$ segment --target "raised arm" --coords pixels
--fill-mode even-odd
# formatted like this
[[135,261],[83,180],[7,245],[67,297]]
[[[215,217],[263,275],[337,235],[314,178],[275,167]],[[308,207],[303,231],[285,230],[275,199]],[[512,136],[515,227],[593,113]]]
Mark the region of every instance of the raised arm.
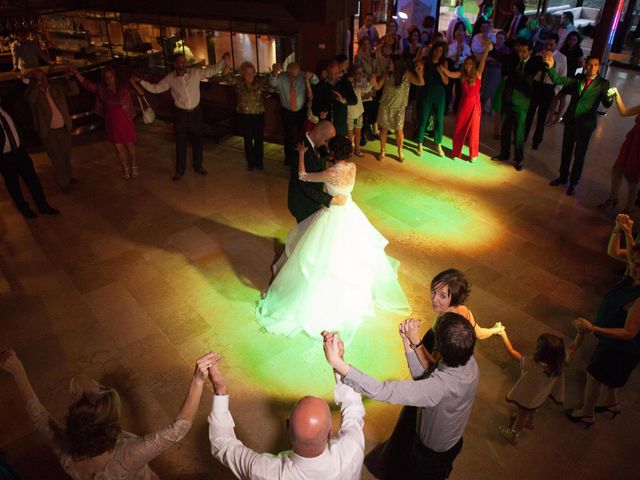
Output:
[[505,329],[500,322],[496,322],[493,327],[487,328],[479,326],[472,312],[465,306],[461,306],[459,313],[467,319],[471,324],[474,328],[474,331],[478,340],[483,340],[493,335],[499,334]]
[[554,68],[554,61],[552,53],[548,51],[544,53],[543,59],[547,66],[548,67],[547,72],[552,82],[557,85],[566,86],[570,85],[576,82],[576,78],[563,77],[559,75]]
[[477,70],[477,78],[481,80],[486,65],[486,61],[488,57],[489,52],[493,49],[493,44],[489,39],[485,39],[484,49],[483,50]]
[[416,379],[420,378],[425,374],[427,370],[437,362],[436,358],[429,353],[422,343],[419,333],[419,329],[420,321],[415,319],[410,318],[400,324],[399,332],[402,340],[409,369],[413,378]]
[[624,104],[623,100],[619,92],[616,87],[611,87],[613,97],[614,96],[617,108],[621,116],[625,117],[629,116],[640,115],[640,105],[631,108],[627,108]]
[[130,471],[135,471],[142,468],[149,462],[183,438],[190,429],[198,408],[204,384],[208,377],[210,367],[218,358],[215,353],[210,352],[197,360],[193,376],[185,399],[173,422],[161,430],[154,432],[132,442],[125,447],[124,458],[125,467]]
[[437,70],[444,84],[448,86],[449,78],[457,79],[461,77],[462,74],[461,71],[452,72],[444,64],[437,66]]
[[[616,218],[615,224],[608,243],[607,254],[613,258],[617,259],[624,262],[628,262],[628,253],[635,244],[636,243],[632,235],[633,220],[626,214],[618,214]],[[622,248],[620,244],[620,233],[624,233],[626,248]]]
[[226,68],[227,70],[231,57],[230,52],[225,52],[222,57],[220,61],[213,65],[209,65],[203,68],[197,70],[201,78],[209,78],[223,73]]
[[321,172],[307,173],[305,167],[305,154],[308,149],[303,142],[299,142],[296,147],[299,153],[298,162],[298,179],[303,182],[322,183],[329,180],[329,175],[327,169]]
[[[165,75],[158,83],[152,83],[145,80],[140,80],[139,83],[141,87],[150,92],[157,94],[162,93],[170,89],[171,86],[168,80],[170,74]],[[138,77],[132,77],[133,80],[136,81]]]
[[40,434],[44,436],[47,441],[58,454],[58,448],[54,442],[55,434],[54,430],[62,430],[58,424],[40,402],[28,378],[27,374],[21,361],[13,350],[0,351],[0,368],[12,375],[14,379],[20,395],[26,407],[27,412]]

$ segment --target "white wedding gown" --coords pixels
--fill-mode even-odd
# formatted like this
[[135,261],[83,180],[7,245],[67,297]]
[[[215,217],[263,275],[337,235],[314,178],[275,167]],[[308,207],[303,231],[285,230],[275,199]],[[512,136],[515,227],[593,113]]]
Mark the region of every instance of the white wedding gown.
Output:
[[274,267],[276,276],[268,291],[260,301],[256,310],[258,322],[270,333],[292,336],[304,331],[313,339],[321,341],[321,331],[338,331],[346,342],[350,341],[357,329],[367,317],[375,317],[375,306],[385,310],[406,315],[412,310],[398,281],[397,273],[383,250],[388,242],[371,224],[350,196],[355,183],[356,166],[352,163],[340,162],[324,172],[303,175],[300,180],[322,182],[330,195],[343,194],[349,196],[345,206],[324,207],[306,219],[289,232],[284,252]]

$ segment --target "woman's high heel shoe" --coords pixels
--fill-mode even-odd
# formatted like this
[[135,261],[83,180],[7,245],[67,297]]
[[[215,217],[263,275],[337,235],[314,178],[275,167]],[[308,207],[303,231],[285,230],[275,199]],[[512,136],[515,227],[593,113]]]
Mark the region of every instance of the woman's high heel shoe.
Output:
[[579,423],[583,425],[585,429],[587,429],[595,424],[595,416],[574,416],[571,410],[566,411],[566,415],[569,420],[574,423]]
[[619,404],[612,404],[614,405],[604,406],[596,406],[595,408],[595,412],[600,413],[605,413],[607,412],[611,414],[611,418],[614,419],[617,415],[621,413],[621,409]]
[[618,202],[618,198],[609,198],[604,202],[598,205],[598,209],[605,210],[611,208],[615,208]]

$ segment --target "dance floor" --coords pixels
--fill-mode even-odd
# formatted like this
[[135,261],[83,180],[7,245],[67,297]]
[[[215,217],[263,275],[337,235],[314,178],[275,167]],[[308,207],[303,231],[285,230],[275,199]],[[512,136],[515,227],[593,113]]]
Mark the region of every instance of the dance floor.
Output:
[[[22,357],[37,394],[54,415],[61,419],[68,404],[68,384],[73,375],[88,375],[118,389],[123,398],[123,426],[139,435],[161,427],[172,419],[184,399],[195,359],[210,348],[223,353],[238,437],[260,451],[278,451],[289,447],[283,423],[294,401],[305,394],[331,398],[333,379],[318,343],[303,335],[288,339],[261,332],[254,318],[255,304],[270,282],[270,267],[294,221],[286,209],[288,169],[282,166],[281,146],[267,144],[265,172],[247,172],[240,137],[231,137],[219,143],[205,141],[206,178],[188,172],[181,182],[171,183],[174,147],[171,125],[158,122],[150,126],[139,125],[140,179],[122,181],[113,151],[101,132],[75,139],[74,160],[80,182],[70,195],[55,194],[52,171],[43,152],[33,156],[51,202],[63,215],[26,221],[14,209],[3,189],[0,193],[0,345],[12,345]],[[540,332],[552,332],[569,339],[574,332],[570,322],[579,316],[593,319],[603,293],[618,279],[625,267],[604,254],[615,214],[594,208],[607,197],[610,167],[634,119],[622,119],[613,107],[593,135],[582,182],[575,198],[547,185],[558,171],[562,126],[548,128],[539,151],[525,150],[525,171],[517,172],[511,164],[489,161],[498,146],[491,134],[492,118],[483,116],[481,157],[474,163],[437,157],[431,152],[416,158],[411,141],[405,164],[397,163],[395,146],[387,147],[388,159],[376,162],[377,142],[366,145],[363,159],[357,159],[358,178],[353,197],[374,225],[389,239],[388,254],[400,260],[400,280],[425,330],[434,318],[428,296],[429,279],[448,266],[463,270],[474,285],[468,304],[481,326],[503,322],[517,350],[530,353]],[[561,409],[547,404],[539,411],[535,432],[525,432],[517,448],[504,442],[496,427],[507,422],[510,410],[503,398],[518,377],[518,365],[505,351],[498,336],[479,342],[475,354],[481,369],[480,387],[451,479],[538,478],[590,479],[638,477],[640,375],[637,371],[621,394],[622,413],[615,420],[599,415],[595,426],[588,431],[566,420]],[[11,379],[0,372],[0,446],[25,479],[65,478],[51,453],[30,424]],[[362,326],[346,354],[348,361],[380,379],[408,377],[397,327],[402,318],[382,312]],[[151,463],[162,479],[233,478],[209,454],[206,419],[212,393],[206,389],[194,426],[184,441]],[[400,408],[366,400],[365,431],[367,450],[387,438]],[[585,363],[595,342],[590,338],[567,369],[566,408],[578,405],[584,383]],[[608,76],[621,91],[628,106],[640,104],[639,73],[614,69]],[[452,133],[454,117],[447,117],[445,133]]]

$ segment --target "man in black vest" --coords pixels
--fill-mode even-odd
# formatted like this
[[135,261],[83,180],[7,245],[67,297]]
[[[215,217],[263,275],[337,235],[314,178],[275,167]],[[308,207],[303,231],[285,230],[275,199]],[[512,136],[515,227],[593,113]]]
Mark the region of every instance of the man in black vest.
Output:
[[329,120],[334,126],[337,135],[343,136],[347,136],[348,131],[347,124],[347,106],[357,104],[357,97],[351,83],[347,78],[340,76],[340,68],[338,63],[334,59],[327,67],[327,79],[319,82],[314,90],[313,107],[313,113],[321,119]]
[[[571,95],[570,103],[564,115],[564,125],[561,162],[558,177],[548,184],[554,186],[569,184],[566,194],[570,196],[574,195],[583,169],[586,152],[590,138],[597,125],[598,108],[601,102],[605,108],[609,108],[614,100],[614,90],[610,88],[609,82],[598,74],[600,67],[600,61],[598,57],[591,56],[587,58],[585,65],[584,72],[572,78],[560,77],[554,69],[554,60],[551,52],[546,52],[544,60],[548,66],[548,75],[555,84],[566,87],[565,91]],[[572,156],[576,156],[572,167],[571,163]]]
[[[288,192],[288,207],[298,224],[324,206],[328,208],[332,205],[344,205],[347,199],[345,195],[332,196],[323,191],[323,183],[304,182],[299,180],[298,173],[298,161],[290,161],[290,176]],[[335,129],[330,121],[320,121],[311,132],[306,133],[302,141],[307,148],[305,155],[305,171],[310,172],[320,172],[326,169],[326,155],[317,147],[324,147],[331,138],[335,136]]]
[[0,107],[0,172],[3,176],[6,187],[17,208],[25,218],[34,218],[38,215],[32,210],[23,196],[20,185],[20,177],[23,180],[41,214],[56,215],[60,212],[49,205],[43,191],[32,161],[30,157],[23,146],[15,125],[11,117]]

